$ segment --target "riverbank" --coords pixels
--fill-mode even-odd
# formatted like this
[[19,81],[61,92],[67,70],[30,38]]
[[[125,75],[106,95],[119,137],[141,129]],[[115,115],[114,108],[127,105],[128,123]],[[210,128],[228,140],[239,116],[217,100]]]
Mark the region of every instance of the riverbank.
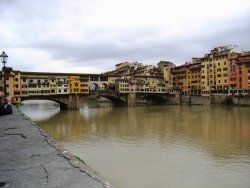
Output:
[[14,107],[12,115],[0,116],[0,187],[36,188],[51,187],[57,187],[64,188],[72,187],[76,188],[80,187],[93,188],[111,188],[112,186],[107,182],[96,172],[80,161],[57,143],[35,124],[32,120]]
[[198,105],[208,105],[212,104],[219,105],[225,105],[244,106],[250,106],[250,97],[249,95],[245,96],[241,95],[242,96],[232,96],[222,95],[216,94],[218,95],[206,96],[208,97],[200,96],[195,96],[177,95],[173,95],[168,98],[167,104],[174,104],[179,105],[179,104]]

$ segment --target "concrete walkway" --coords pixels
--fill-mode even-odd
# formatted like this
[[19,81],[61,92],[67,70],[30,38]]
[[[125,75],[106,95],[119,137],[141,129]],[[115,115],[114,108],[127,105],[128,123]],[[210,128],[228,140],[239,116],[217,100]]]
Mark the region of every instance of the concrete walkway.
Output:
[[110,184],[103,180],[103,178],[87,166],[83,164],[74,157],[67,151],[60,146],[35,124],[32,120],[16,109],[14,109],[14,113],[12,115],[0,116],[0,188],[14,187],[17,188],[46,188],[50,187],[57,188],[107,188],[112,187]]

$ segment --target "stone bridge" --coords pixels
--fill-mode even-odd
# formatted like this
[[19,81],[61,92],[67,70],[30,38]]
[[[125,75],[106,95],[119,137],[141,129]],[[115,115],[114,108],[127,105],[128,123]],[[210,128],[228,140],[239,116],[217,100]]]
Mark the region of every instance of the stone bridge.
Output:
[[139,102],[140,103],[147,103],[162,104],[167,102],[169,97],[169,95],[165,93],[155,93],[145,92],[127,93],[117,93],[114,91],[107,90],[103,91],[98,91],[92,94],[91,96],[94,97],[102,97],[106,98],[110,100],[115,104],[119,105],[134,106]]
[[79,95],[71,94],[66,94],[64,95],[34,95],[25,97],[21,97],[21,101],[32,100],[48,100],[53,101],[59,103],[61,111],[62,110],[69,110],[78,109],[81,101],[84,99],[82,98],[86,98],[86,96],[84,97]]
[[153,103],[162,104],[166,103],[168,99],[168,95],[165,93],[117,93],[114,91],[106,90],[104,91],[98,91],[92,92],[88,95],[67,94],[61,95],[34,95],[25,97],[21,97],[21,101],[32,100],[50,100],[56,102],[60,104],[60,109],[63,110],[68,110],[79,109],[79,107],[81,103],[89,98],[94,98],[103,97],[110,100],[116,106],[136,106],[136,103],[140,102],[143,103]]

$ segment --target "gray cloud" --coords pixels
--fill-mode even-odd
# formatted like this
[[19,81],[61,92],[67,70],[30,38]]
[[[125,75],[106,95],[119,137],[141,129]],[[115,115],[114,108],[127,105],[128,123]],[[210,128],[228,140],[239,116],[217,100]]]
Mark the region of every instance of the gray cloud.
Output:
[[[147,59],[154,59],[158,61],[162,59],[169,59],[177,63],[182,63],[189,60],[194,56],[201,56],[215,46],[231,44],[239,45],[239,47],[246,50],[250,48],[250,36],[249,38],[250,24],[246,21],[250,20],[250,14],[249,13],[239,16],[241,17],[225,20],[227,21],[221,20],[208,24],[204,27],[199,28],[191,33],[187,32],[185,36],[176,36],[172,38],[158,39],[157,35],[159,31],[158,28],[147,30],[132,30],[120,33],[120,35],[115,37],[116,39],[108,41],[97,41],[85,43],[77,42],[72,43],[66,40],[54,41],[51,44],[51,41],[43,42],[34,46],[41,50],[50,51],[54,59],[67,59],[67,61],[82,63],[90,61],[99,60],[112,59],[120,61],[127,60],[132,60],[147,61]],[[96,35],[108,31],[100,31],[100,33],[96,32]],[[146,40],[155,36],[156,36],[154,40]]]

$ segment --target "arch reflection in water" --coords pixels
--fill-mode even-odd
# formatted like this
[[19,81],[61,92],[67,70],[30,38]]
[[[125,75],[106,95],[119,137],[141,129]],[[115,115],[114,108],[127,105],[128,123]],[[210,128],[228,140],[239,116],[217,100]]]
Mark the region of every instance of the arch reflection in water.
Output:
[[101,173],[117,187],[154,187],[158,188],[167,187],[247,187],[250,183],[249,177],[250,175],[250,127],[249,123],[250,119],[250,109],[246,108],[215,106],[140,106],[132,108],[114,108],[110,107],[100,108],[91,108],[85,105],[78,111],[62,111],[58,113],[46,120],[38,121],[38,123],[45,131],[56,139],[62,142],[65,147],[75,154],[81,157],[92,167]]
[[60,108],[59,104],[52,101],[42,100],[30,100],[22,102],[21,111],[25,113],[26,115],[30,117],[35,121],[47,120],[48,119],[56,114],[60,112]]

